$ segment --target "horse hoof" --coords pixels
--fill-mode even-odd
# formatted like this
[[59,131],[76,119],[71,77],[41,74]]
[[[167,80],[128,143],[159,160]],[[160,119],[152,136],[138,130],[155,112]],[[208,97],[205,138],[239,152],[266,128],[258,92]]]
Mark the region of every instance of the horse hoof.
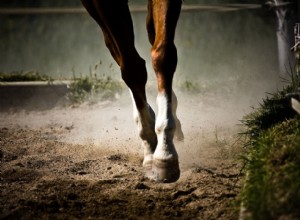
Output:
[[152,172],[150,178],[157,182],[168,183],[176,182],[179,178],[180,176],[180,172],[178,160],[167,161],[157,160],[153,160],[152,168]]

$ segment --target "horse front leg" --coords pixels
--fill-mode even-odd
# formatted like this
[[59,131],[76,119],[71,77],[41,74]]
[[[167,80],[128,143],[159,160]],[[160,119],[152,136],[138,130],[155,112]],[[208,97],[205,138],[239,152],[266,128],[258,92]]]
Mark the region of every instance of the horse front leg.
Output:
[[172,85],[173,78],[177,63],[177,52],[174,41],[175,30],[181,7],[181,0],[149,0],[148,6],[150,13],[147,20],[148,27],[149,39],[152,44],[151,54],[153,67],[156,75],[158,88],[158,94],[157,98],[158,112],[156,120],[155,129],[157,136],[157,146],[153,155],[153,166],[152,164],[153,177],[156,181],[167,182],[173,182],[179,179],[180,173],[178,157],[173,141],[176,128],[176,120],[178,120],[173,111],[175,111],[177,103],[174,106],[173,101],[177,102],[176,97],[173,96]]

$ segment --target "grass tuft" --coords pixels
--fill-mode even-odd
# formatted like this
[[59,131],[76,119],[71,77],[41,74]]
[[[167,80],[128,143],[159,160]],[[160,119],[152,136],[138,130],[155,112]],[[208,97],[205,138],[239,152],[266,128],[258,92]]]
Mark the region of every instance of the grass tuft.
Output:
[[[113,100],[117,99],[122,93],[124,89],[124,83],[118,80],[113,79],[109,76],[105,76],[105,74],[97,74],[97,69],[99,70],[98,66],[101,64],[101,60],[100,63],[96,64],[93,69],[91,67],[89,76],[84,76],[76,77],[73,70],[73,78],[70,82],[68,88],[68,92],[66,96],[67,100],[69,100],[71,104],[79,104],[85,102],[91,103],[95,103],[99,101],[109,100]],[[7,73],[0,72],[0,82],[12,82],[45,81],[52,82],[54,79],[49,76],[40,74],[35,71],[28,71],[24,72],[20,71],[13,72]]]
[[283,122],[269,129],[261,134],[256,143],[255,146],[248,155],[247,167],[248,177],[244,188],[242,194],[243,201],[248,210],[252,213],[252,219],[278,219],[284,216],[288,216],[293,217],[290,219],[296,219],[300,218],[300,209],[299,205],[300,193],[300,135],[300,118],[298,115],[297,117]]
[[203,86],[198,84],[198,82],[193,82],[189,80],[185,80],[183,81],[179,81],[176,86],[183,92],[185,92],[191,94],[197,94],[201,92],[202,92],[203,88]]
[[38,72],[34,71],[25,71],[27,72],[19,71],[14,71],[16,72],[4,73],[5,72],[0,72],[0,82],[13,82],[32,81],[52,81],[51,77],[50,77],[46,75],[39,74]]
[[74,78],[72,82],[69,86],[69,91],[67,95],[67,99],[73,103],[78,104],[85,102],[94,103],[98,101],[110,100],[114,100],[118,98],[122,94],[123,90],[123,85],[121,81],[115,80],[108,76],[103,76],[99,78],[96,74],[92,76],[89,76]]
[[291,98],[289,94],[294,93],[294,88],[292,85],[263,100],[259,109],[257,109],[252,113],[246,116],[243,122],[247,130],[248,141],[246,144],[247,155],[243,158],[247,173],[244,187],[241,194],[241,198],[242,202],[251,215],[250,219],[300,219],[300,205],[299,207],[300,196],[300,117],[291,107]]
[[261,103],[259,108],[255,109],[256,110],[243,118],[242,123],[246,126],[247,130],[247,134],[250,136],[252,141],[256,141],[259,136],[261,132],[265,131],[275,125],[289,119],[295,117],[296,113],[291,107],[291,98],[288,94],[292,93],[294,90],[292,86],[289,86],[280,91],[276,93],[272,94],[268,97]]

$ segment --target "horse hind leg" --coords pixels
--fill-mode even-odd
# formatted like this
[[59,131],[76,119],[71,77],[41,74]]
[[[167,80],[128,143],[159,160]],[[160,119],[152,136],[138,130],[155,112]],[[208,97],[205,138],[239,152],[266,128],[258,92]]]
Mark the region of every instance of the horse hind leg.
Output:
[[153,110],[149,104],[147,102],[145,98],[144,103],[142,106],[138,106],[136,102],[137,98],[135,97],[140,93],[136,93],[132,92],[135,90],[130,90],[132,99],[133,107],[133,117],[136,124],[139,135],[142,141],[142,144],[144,152],[143,167],[144,167],[145,175],[150,178],[152,170],[153,154],[155,150],[157,143],[157,139],[155,131],[155,114]]
[[82,0],[83,4],[92,17],[95,19],[101,28],[104,36],[105,42],[111,54],[120,67],[123,79],[130,90],[133,102],[133,116],[138,128],[139,135],[142,141],[144,149],[144,160],[143,165],[147,173],[151,172],[152,166],[152,158],[157,144],[157,140],[155,130],[155,115],[146,98],[145,86],[147,79],[147,74],[145,62],[139,55],[134,46],[134,38],[132,21],[126,0],[95,1],[87,0]]

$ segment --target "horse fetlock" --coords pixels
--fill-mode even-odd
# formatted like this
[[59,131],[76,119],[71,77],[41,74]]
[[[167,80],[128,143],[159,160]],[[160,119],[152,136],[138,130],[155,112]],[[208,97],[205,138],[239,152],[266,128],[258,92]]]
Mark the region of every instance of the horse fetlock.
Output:
[[176,129],[176,123],[172,119],[171,117],[167,120],[160,120],[162,121],[157,120],[155,127],[155,131],[158,136],[161,135],[166,135],[168,138],[173,137],[174,133]]

